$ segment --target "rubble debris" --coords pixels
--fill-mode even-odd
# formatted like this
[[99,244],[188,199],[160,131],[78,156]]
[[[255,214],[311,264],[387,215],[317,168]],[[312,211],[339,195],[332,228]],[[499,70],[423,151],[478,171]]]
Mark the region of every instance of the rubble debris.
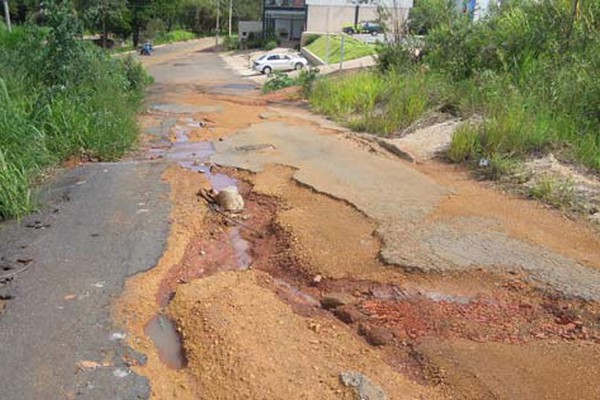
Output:
[[354,388],[360,400],[387,400],[388,398],[384,391],[373,383],[364,375],[358,372],[352,371],[340,373],[340,379],[343,385]]
[[338,307],[356,302],[356,299],[351,295],[347,293],[337,292],[339,293],[329,293],[324,296],[321,300],[321,306],[325,309],[329,310],[334,309]]

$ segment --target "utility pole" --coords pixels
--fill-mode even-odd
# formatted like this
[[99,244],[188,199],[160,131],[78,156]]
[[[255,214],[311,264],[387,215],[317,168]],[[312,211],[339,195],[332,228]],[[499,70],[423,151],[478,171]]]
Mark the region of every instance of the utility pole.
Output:
[[230,0],[229,5],[229,21],[228,19],[229,27],[229,32],[228,32],[230,39],[232,35],[232,16],[233,4],[233,0]]
[[220,21],[220,0],[217,0],[217,11],[216,26],[215,45],[215,52],[218,52],[219,42]]
[[3,0],[4,10],[6,23],[8,31],[11,32],[12,30],[10,17],[10,13],[9,9],[8,0]]

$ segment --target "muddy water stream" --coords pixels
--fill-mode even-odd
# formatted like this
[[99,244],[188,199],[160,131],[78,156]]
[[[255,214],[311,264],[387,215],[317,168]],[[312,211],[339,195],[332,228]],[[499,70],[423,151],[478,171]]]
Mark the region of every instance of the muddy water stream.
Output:
[[[211,184],[212,189],[219,191],[229,187],[238,187],[238,180],[222,173],[214,173],[208,162],[210,156],[216,151],[212,142],[206,141],[192,142],[189,137],[189,130],[172,121],[168,124],[163,124],[164,128],[163,135],[174,132],[174,138],[169,147],[148,149],[151,156],[159,156],[171,161],[187,170],[203,174]],[[168,367],[174,369],[180,369],[185,368],[187,363],[180,336],[171,320],[163,314],[158,314],[147,323],[145,330],[146,335],[151,338],[158,352],[160,360]],[[247,269],[251,266],[253,261],[250,251],[250,243],[241,236],[240,227],[231,227],[228,234],[229,240],[235,254],[236,265],[238,269]],[[189,117],[181,119],[189,128],[201,128],[206,125]],[[160,304],[165,308],[168,304],[168,300],[165,304]],[[159,111],[169,111],[163,109]]]

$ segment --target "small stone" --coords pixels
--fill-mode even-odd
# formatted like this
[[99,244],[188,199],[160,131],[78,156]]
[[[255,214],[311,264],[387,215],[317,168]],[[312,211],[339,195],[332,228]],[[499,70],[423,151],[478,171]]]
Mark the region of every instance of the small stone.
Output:
[[319,333],[321,330],[321,325],[315,322],[311,322],[310,324],[309,322],[309,329],[316,333]]
[[242,197],[239,193],[236,187],[231,186],[224,189],[218,192],[216,196],[216,200],[219,206],[224,210],[232,212],[241,212],[244,208],[244,201]]
[[393,334],[387,328],[367,325],[362,323],[359,328],[359,334],[365,337],[368,343],[374,346],[383,346],[388,344],[392,342],[393,338]]
[[322,281],[323,277],[320,275],[316,275],[313,279],[313,283],[316,284],[320,283]]
[[338,308],[337,307],[356,302],[356,299],[352,295],[345,293],[327,293],[321,300],[321,306],[326,310]]
[[119,379],[127,377],[130,373],[128,370],[119,368],[119,369],[114,370],[113,373],[114,376]]
[[263,114],[259,114],[259,118],[263,120],[269,119],[270,117],[270,115],[266,113],[261,113]]

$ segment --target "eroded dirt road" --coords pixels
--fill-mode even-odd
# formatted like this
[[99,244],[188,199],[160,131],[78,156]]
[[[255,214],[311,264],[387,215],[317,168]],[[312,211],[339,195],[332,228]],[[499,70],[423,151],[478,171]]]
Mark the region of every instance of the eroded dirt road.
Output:
[[[148,355],[148,362],[132,369],[150,379],[153,399],[352,399],[360,397],[371,399],[600,399],[600,241],[594,228],[528,201],[506,195],[472,180],[466,172],[441,163],[412,165],[308,111],[304,105],[262,96],[246,81],[226,70],[219,57],[195,43],[176,47],[147,61],[156,81],[141,121],[144,127],[144,150],[137,156],[150,162],[169,165],[162,178],[169,184],[172,207],[168,246],[156,268],[131,278],[113,313],[130,334],[128,341],[133,348]],[[220,189],[236,185],[246,201],[245,212],[235,215],[224,214],[197,194],[202,189]]]

